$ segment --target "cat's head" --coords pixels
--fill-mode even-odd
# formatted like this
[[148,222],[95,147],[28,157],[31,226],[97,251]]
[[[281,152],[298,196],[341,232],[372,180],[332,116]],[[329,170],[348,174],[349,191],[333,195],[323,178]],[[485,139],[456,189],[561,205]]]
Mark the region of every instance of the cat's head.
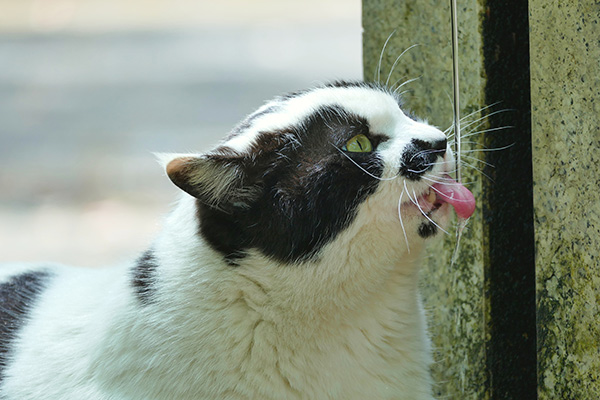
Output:
[[178,187],[197,199],[198,234],[229,263],[238,264],[251,252],[257,252],[279,263],[290,264],[316,260],[334,253],[349,254],[351,248],[366,247],[362,253],[372,250],[373,256],[387,255],[390,259],[417,249],[447,225],[451,204],[461,217],[467,217],[473,212],[474,202],[467,189],[455,183],[448,175],[454,168],[454,160],[444,134],[434,127],[410,118],[402,111],[398,98],[387,90],[373,84],[341,82],[276,98],[249,116],[214,150],[206,154],[174,155],[166,163],[167,174]]

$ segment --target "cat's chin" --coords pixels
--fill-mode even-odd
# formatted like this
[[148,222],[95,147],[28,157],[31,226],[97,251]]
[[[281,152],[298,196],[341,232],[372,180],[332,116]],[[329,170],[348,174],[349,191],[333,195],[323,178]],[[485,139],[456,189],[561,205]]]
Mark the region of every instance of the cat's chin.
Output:
[[411,203],[401,205],[400,211],[395,217],[399,232],[403,236],[405,241],[412,241],[411,238],[429,239],[434,238],[440,233],[447,233],[448,229],[449,221],[453,212],[452,207],[446,203],[441,204],[427,208],[426,212],[424,208],[420,208],[416,205]]

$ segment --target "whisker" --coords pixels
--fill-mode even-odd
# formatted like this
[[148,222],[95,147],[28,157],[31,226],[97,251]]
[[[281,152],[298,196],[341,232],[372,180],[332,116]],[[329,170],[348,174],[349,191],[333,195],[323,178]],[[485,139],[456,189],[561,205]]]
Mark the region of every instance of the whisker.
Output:
[[483,120],[479,122],[474,126],[470,127],[469,127],[464,135],[461,135],[461,137],[464,137],[465,135],[469,135],[473,132],[478,131],[476,130],[483,126],[488,122],[487,120]]
[[[481,144],[477,141],[461,141],[461,143],[466,144],[480,145]],[[464,154],[464,151],[461,150],[461,154]]]
[[[433,167],[440,165],[445,165],[447,162],[443,160],[442,161],[432,162],[426,164],[424,165],[428,167],[431,166],[435,166]],[[447,172],[446,170],[445,172]]]
[[403,181],[404,188],[406,191],[408,197],[411,202],[416,205],[415,201],[411,197],[406,184],[406,181]]
[[[453,169],[445,170],[444,172],[449,175],[451,175],[455,173],[456,172],[456,168],[451,168]],[[451,182],[456,181],[452,178],[446,178],[440,177],[440,179],[444,179],[450,183],[453,183]]]
[[515,145],[517,143],[512,143],[512,144],[497,148],[486,148],[480,149],[466,150],[462,152],[462,154],[480,152],[487,152],[504,150],[509,148]]
[[474,111],[471,113],[467,115],[462,117],[460,120],[461,122],[474,115],[493,107],[501,103],[501,101],[498,101]]
[[419,45],[420,44],[413,44],[413,45],[409,47],[400,54],[396,59],[391,68],[386,80],[385,86],[387,87],[388,84],[394,70],[397,64],[400,60],[403,55],[413,48]]
[[397,96],[401,98],[405,93],[414,92],[414,90],[412,89],[408,89],[406,90],[405,90],[399,93],[394,92],[396,95]]
[[464,161],[462,161],[462,165],[466,166],[473,169],[477,171],[481,174],[487,178],[491,181],[494,182],[494,180],[489,176],[485,173],[479,168],[471,164]]
[[[462,128],[463,131],[475,124],[478,124],[473,128],[470,129],[476,129],[484,124],[486,119],[494,115],[504,112],[511,111],[515,111],[511,109],[503,109],[499,110],[493,112],[489,114],[484,115],[479,118],[470,121],[465,125]],[[453,136],[454,132],[453,131],[453,125],[449,126],[443,133],[453,132],[449,136]],[[499,103],[499,102],[470,114],[462,119],[461,120],[465,119],[470,116],[479,112],[480,111]]]
[[409,161],[413,161],[414,158],[418,156],[444,152],[447,150],[445,149],[441,150],[435,149],[425,149],[427,150],[422,150],[414,154]]
[[[399,201],[398,204],[398,214],[401,226],[405,240],[407,247],[407,252],[410,253],[410,249],[406,231],[404,225],[401,214],[402,198],[405,191],[405,189],[403,189],[400,195]],[[405,187],[406,189],[406,185],[405,183]]]
[[479,158],[467,155],[463,155],[463,158],[465,158],[473,160],[479,162],[488,166],[492,168],[494,168],[496,167],[492,164],[480,159]]
[[498,110],[493,112],[489,114],[487,114],[470,122],[463,127],[463,129],[465,129],[474,124],[484,120],[492,116],[499,114],[503,112],[513,111],[514,110],[506,109],[501,109],[503,110]]
[[[410,195],[410,194],[406,185],[406,181],[404,181],[404,186],[407,193],[407,195],[409,199],[414,205],[418,207],[422,214],[423,212],[423,210],[419,206],[416,194],[415,195],[415,199],[413,199]],[[414,189],[413,192],[414,194]]]
[[421,178],[432,182],[439,183],[441,184],[446,182],[449,184],[459,184],[452,178],[448,177],[448,178],[441,176],[436,176],[437,179],[433,179],[432,177],[428,177],[424,175],[422,175]]
[[426,168],[416,171],[418,170],[407,169],[407,171],[412,173],[419,174],[419,175],[427,171],[428,170],[427,166]]
[[464,186],[477,183],[478,182],[472,181],[474,182],[460,182],[462,183],[457,182],[453,179],[451,180],[447,178],[441,178],[441,177],[438,179],[446,179],[446,182],[436,180],[425,176],[421,176],[422,179],[435,183],[439,184],[450,185],[464,185]]
[[411,79],[408,80],[399,85],[398,87],[393,90],[393,93],[397,94],[398,90],[402,87],[408,84],[418,80],[422,78],[422,76],[421,76]]
[[478,131],[472,132],[468,132],[464,135],[462,136],[463,138],[469,136],[471,136],[482,133],[486,133],[496,131],[508,129],[514,129],[515,127],[516,126],[511,126],[507,125],[507,126],[496,127],[494,128],[490,128]]
[[331,145],[335,148],[343,155],[348,159],[361,170],[368,175],[373,178],[382,181],[394,180],[395,179],[400,175],[398,174],[392,177],[386,178],[379,177],[375,175],[374,175],[365,169],[361,166],[349,156],[346,154],[334,144],[330,142]]
[[389,85],[390,90],[400,83],[400,82],[405,80],[407,78],[406,74],[405,76],[403,76],[395,81],[390,87]]
[[396,30],[394,30],[388,37],[385,42],[381,51],[378,63],[376,72],[373,77],[374,79],[377,83],[381,83],[380,81],[380,77],[382,61],[383,56],[388,43],[394,34],[395,34]]
[[[448,232],[431,219],[424,211],[419,204],[418,201],[415,204],[423,215],[424,216],[432,223],[437,227],[444,232],[444,233],[449,234]],[[413,188],[413,196],[414,194],[416,200],[417,196]]]
[[468,224],[470,217],[465,220],[459,219],[458,226],[457,224],[456,231],[456,238],[455,245],[451,259],[450,269],[452,269],[456,263],[458,259],[459,247],[464,230]]

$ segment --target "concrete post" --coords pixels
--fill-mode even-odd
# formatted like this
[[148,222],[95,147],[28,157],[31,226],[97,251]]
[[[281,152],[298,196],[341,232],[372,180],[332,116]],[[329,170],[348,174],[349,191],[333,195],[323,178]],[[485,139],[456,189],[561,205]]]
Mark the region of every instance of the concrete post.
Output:
[[[600,399],[600,272],[598,254],[600,247],[600,176],[598,169],[600,158],[600,5],[580,0],[569,2],[533,0],[460,0],[459,4],[462,114],[466,115],[482,107],[500,102],[488,111],[490,128],[510,126],[506,131],[490,132],[466,145],[500,150],[480,153],[481,160],[494,166],[482,168],[487,177],[468,167],[464,180],[473,182],[472,188],[480,204],[461,248],[456,266],[449,267],[454,238],[449,235],[431,254],[423,275],[424,294],[430,311],[432,337],[437,350],[434,371],[440,398],[463,399]],[[448,0],[363,0],[365,79],[386,78],[397,55],[412,44],[421,44],[400,59],[388,82],[421,76],[421,80],[405,86],[413,91],[405,93],[407,109],[443,128],[450,126],[450,21]],[[376,72],[385,39],[394,32],[381,58],[381,73]]]
[[532,126],[537,296],[539,399],[600,399],[600,175],[598,171],[600,161],[600,6],[598,2],[580,0],[565,2],[556,1],[530,0]]

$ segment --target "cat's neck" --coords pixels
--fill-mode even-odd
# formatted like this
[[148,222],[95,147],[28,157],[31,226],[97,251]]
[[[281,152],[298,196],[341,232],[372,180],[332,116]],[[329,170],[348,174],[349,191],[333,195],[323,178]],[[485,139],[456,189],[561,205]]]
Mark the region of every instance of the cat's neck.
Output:
[[[403,386],[402,392],[413,393],[413,388],[430,388],[429,367],[431,361],[425,322],[418,293],[418,257],[413,253],[402,258],[355,257],[351,252],[344,257],[339,253],[326,252],[329,256],[296,265],[282,265],[252,250],[237,266],[230,265],[203,241],[199,233],[193,199],[184,199],[166,221],[164,229],[153,246],[158,265],[156,301],[148,305],[147,312],[132,312],[142,323],[127,318],[122,332],[125,338],[104,349],[103,353],[120,358],[126,367],[131,352],[139,351],[139,357],[151,356],[163,360],[166,365],[203,365],[210,360],[220,360],[223,354],[231,354],[238,358],[230,363],[247,363],[257,370],[294,375],[300,370],[303,377],[323,369],[334,379],[345,383],[350,393],[367,390],[359,384],[376,370],[382,381],[369,381],[373,388],[390,383]],[[190,376],[190,381],[203,372],[192,368],[181,372]],[[146,349],[153,342],[163,343],[163,347]],[[367,238],[359,238],[365,246],[371,246]],[[140,342],[139,336],[153,339]],[[354,246],[355,250],[365,254],[365,250]],[[311,386],[320,378],[314,375]],[[348,232],[349,237],[356,236],[356,232]]]
[[[353,231],[341,234],[360,241],[366,248],[353,244],[351,248],[361,256],[344,250],[338,253],[326,250],[327,257],[318,257],[313,261],[290,265],[282,265],[254,251],[249,251],[237,266],[230,265],[214,250],[204,243],[199,233],[197,216],[193,199],[184,198],[174,212],[167,218],[164,230],[155,244],[155,250],[161,267],[160,278],[169,288],[165,292],[172,296],[170,303],[189,307],[181,312],[192,313],[196,310],[205,311],[203,307],[197,308],[197,302],[211,307],[227,309],[231,303],[251,313],[257,313],[266,320],[279,321],[283,330],[292,319],[296,334],[301,327],[297,325],[305,321],[307,333],[315,331],[315,327],[345,325],[358,319],[394,319],[396,315],[402,315],[403,319],[412,318],[421,319],[418,295],[418,280],[419,258],[417,252],[396,255],[392,253],[378,254],[374,251],[368,257],[372,242]],[[418,323],[412,329],[420,332],[422,323]]]

